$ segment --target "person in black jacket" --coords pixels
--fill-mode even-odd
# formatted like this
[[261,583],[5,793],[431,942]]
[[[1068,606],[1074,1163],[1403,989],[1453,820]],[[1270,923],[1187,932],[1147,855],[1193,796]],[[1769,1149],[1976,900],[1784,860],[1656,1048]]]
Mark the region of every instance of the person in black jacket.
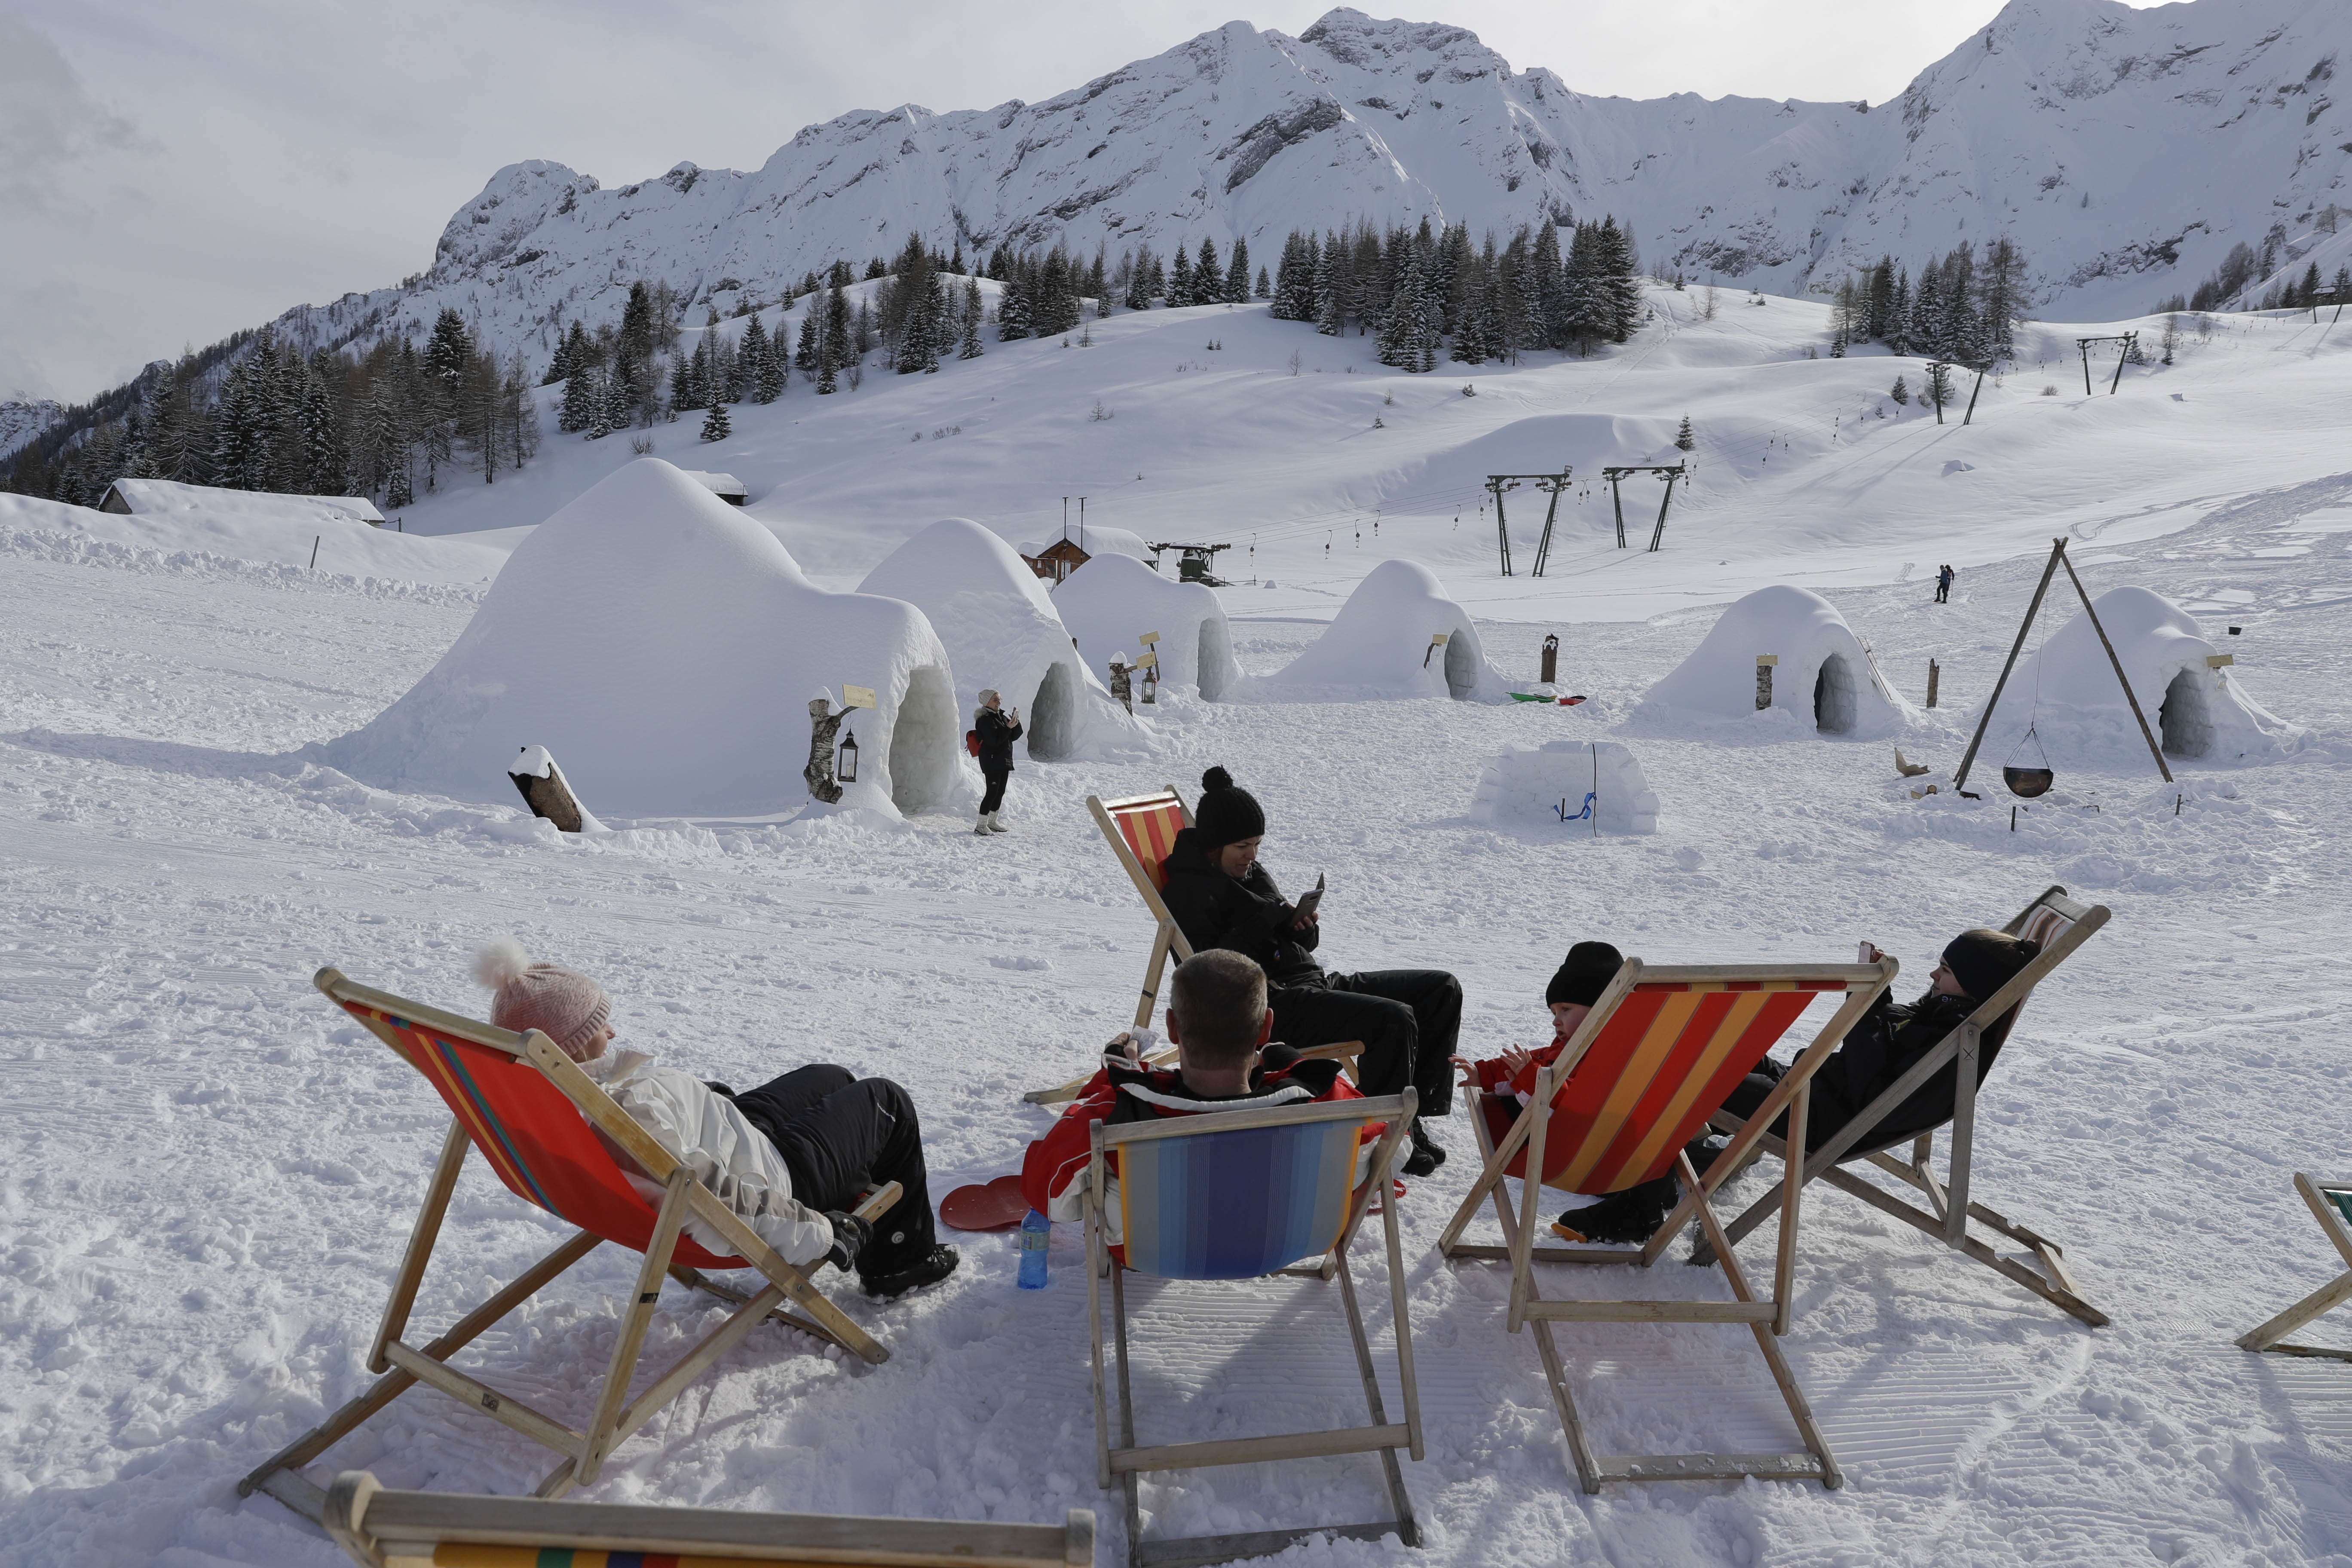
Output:
[[[1813,1076],[1807,1121],[1808,1153],[1818,1151],[2041,953],[2039,944],[1980,928],[1964,932],[1948,943],[1924,994],[1913,1003],[1898,1003],[1884,993]],[[1561,1223],[1588,1240],[1645,1240],[1676,1202],[1675,1177],[1669,1176],[1607,1195],[1597,1204],[1568,1214]],[[1848,1152],[1853,1157],[1907,1140],[1951,1121],[1957,1103],[1958,1061],[1940,1069],[1879,1121]],[[1788,1069],[1769,1056],[1727,1098],[1725,1108],[1744,1118],[1759,1110]],[[2007,1037],[2014,1007],[1985,1028],[1979,1046],[1977,1079],[1980,1085]],[[1718,1146],[1690,1147],[1695,1167],[1705,1171]],[[1786,1134],[1786,1113],[1769,1128],[1777,1137]],[[1880,950],[1869,947],[1864,962],[1877,963]]]
[[1255,960],[1270,982],[1269,1000],[1286,1043],[1296,1048],[1360,1039],[1360,1086],[1367,1096],[1394,1095],[1409,1083],[1418,1089],[1420,1109],[1404,1172],[1424,1176],[1444,1162],[1446,1152],[1426,1131],[1432,1119],[1448,1115],[1454,1084],[1449,1068],[1459,1028],[1464,996],[1458,980],[1444,971],[1409,969],[1328,974],[1312,955],[1320,942],[1318,915],[1298,913],[1255,857],[1266,825],[1261,806],[1219,766],[1207,771],[1192,826],[1180,831],[1163,864],[1163,899],[1195,952],[1225,948]]
[[1009,830],[998,820],[1006,784],[1013,768],[1013,745],[1024,732],[1015,709],[1009,715],[1001,706],[1000,694],[993,689],[983,689],[979,694],[982,705],[975,713],[975,728],[979,742],[978,760],[987,786],[980,808],[975,835],[1000,834]]

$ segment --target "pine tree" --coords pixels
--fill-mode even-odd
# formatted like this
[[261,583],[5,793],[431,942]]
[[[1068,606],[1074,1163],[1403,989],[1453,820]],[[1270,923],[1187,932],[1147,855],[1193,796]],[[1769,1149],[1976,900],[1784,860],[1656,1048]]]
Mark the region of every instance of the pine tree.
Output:
[[818,394],[830,395],[837,391],[838,372],[860,355],[856,353],[845,284],[836,284],[827,291],[824,303],[824,315],[818,356],[819,367]]
[[1124,302],[1129,310],[1147,310],[1153,296],[1151,284],[1157,265],[1148,247],[1139,247],[1131,254],[1127,297]]
[[967,278],[963,290],[961,336],[959,353],[959,359],[969,360],[982,357],[983,351],[981,329],[984,319],[983,299],[976,279]]
[[1261,265],[1258,269],[1255,289],[1255,298],[1271,300],[1272,294],[1266,268]]
[[731,434],[731,424],[725,402],[713,400],[700,429],[700,439],[707,443],[727,439]]
[[1931,262],[1922,268],[1909,311],[1911,349],[1933,359],[1948,357],[1943,335],[1947,319],[1942,294],[1942,275],[1940,268]]
[[1187,302],[1197,305],[1217,303],[1222,298],[1222,283],[1224,275],[1213,237],[1204,236],[1193,264],[1192,294]]
[[1911,393],[1905,376],[1898,374],[1890,390],[1889,395],[1898,406],[1906,405],[1910,402]]
[[1696,440],[1690,417],[1685,414],[1681,420],[1674,444],[1676,448],[1686,453],[1695,449]]
[[803,313],[793,363],[805,378],[814,376],[819,369],[821,300],[812,294],[810,305]]
[[1000,341],[1011,342],[1029,336],[1032,329],[1030,308],[1032,290],[1031,268],[1025,258],[1009,266],[997,310]]
[[771,341],[758,311],[753,310],[745,329],[738,356],[744,367],[742,374],[754,402],[763,405],[775,400],[782,389],[780,377],[771,385]]
[[1245,238],[1236,236],[1223,282],[1223,300],[1230,304],[1244,304],[1249,300],[1251,274]]
[[1898,271],[1892,291],[1883,340],[1896,356],[1907,356],[1912,353],[1913,343],[1911,332],[1912,307],[1912,291],[1908,270],[1906,267]]
[[1188,307],[1193,303],[1193,279],[1192,260],[1181,242],[1173,247],[1166,296],[1170,308]]
[[585,430],[593,423],[598,412],[598,390],[593,370],[581,364],[568,375],[558,420],[558,429],[571,434]]
[[1570,341],[1569,300],[1566,275],[1559,247],[1559,224],[1547,217],[1538,229],[1531,258],[1533,307],[1541,329],[1538,342],[1546,348],[1565,349]]

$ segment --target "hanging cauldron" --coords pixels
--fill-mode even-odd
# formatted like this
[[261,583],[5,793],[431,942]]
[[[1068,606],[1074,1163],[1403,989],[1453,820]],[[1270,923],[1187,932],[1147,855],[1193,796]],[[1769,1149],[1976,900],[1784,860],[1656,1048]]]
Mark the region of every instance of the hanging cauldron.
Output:
[[[2036,798],[2047,793],[2054,784],[2054,773],[2040,743],[2035,729],[2031,727],[2002,771],[2004,784],[2013,795],[2025,799]],[[2031,743],[2040,766],[2021,766],[2019,754]]]

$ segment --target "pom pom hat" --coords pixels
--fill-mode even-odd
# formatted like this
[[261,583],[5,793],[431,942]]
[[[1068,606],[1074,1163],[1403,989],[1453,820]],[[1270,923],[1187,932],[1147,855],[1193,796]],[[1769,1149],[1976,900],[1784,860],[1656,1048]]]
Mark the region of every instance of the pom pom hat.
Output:
[[1202,792],[1195,810],[1193,827],[1207,848],[1213,850],[1238,841],[1262,837],[1265,825],[1265,814],[1254,796],[1234,784],[1231,775],[1221,765],[1210,768],[1202,776]]
[[1545,996],[1547,1005],[1564,1003],[1588,1006],[1595,1005],[1608,984],[1624,963],[1621,952],[1610,943],[1587,941],[1573,945],[1548,985]]
[[516,940],[508,936],[492,942],[477,956],[476,980],[495,992],[490,1020],[495,1026],[519,1033],[538,1028],[574,1060],[585,1060],[593,1037],[610,1020],[610,1003],[601,987],[586,975],[552,964],[532,963]]

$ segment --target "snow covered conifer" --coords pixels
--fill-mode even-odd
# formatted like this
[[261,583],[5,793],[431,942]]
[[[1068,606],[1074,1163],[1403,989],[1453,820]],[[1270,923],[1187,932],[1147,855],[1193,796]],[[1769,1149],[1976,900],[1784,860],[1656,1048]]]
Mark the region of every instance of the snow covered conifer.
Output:
[[596,416],[598,401],[594,373],[590,366],[579,363],[567,377],[565,389],[558,417],[558,429],[567,433],[577,433],[587,429]]
[[1168,305],[1171,308],[1186,307],[1193,303],[1192,262],[1181,241],[1172,249],[1166,296]]
[[1030,309],[1033,291],[1032,268],[1026,258],[1014,261],[1010,267],[1000,298],[997,313],[1000,341],[1013,341],[1030,336],[1033,324]]
[[976,279],[967,278],[962,293],[961,336],[958,358],[967,360],[982,357],[983,353],[982,329],[984,317],[983,299]]
[[1687,452],[1695,450],[1696,441],[1690,416],[1686,414],[1682,417],[1674,445],[1681,451]]
[[705,442],[714,442],[725,439],[731,435],[731,425],[725,403],[719,400],[713,400],[701,427],[700,439]]
[[1271,300],[1272,294],[1267,268],[1261,264],[1258,269],[1254,293],[1255,298]]
[[1232,304],[1246,303],[1250,296],[1250,272],[1247,246],[1244,238],[1237,236],[1224,277],[1222,298],[1224,302]]
[[1153,296],[1152,280],[1157,269],[1157,264],[1147,247],[1138,247],[1131,255],[1127,295],[1124,303],[1129,310],[1140,311],[1148,309]]
[[794,366],[806,377],[813,377],[819,369],[821,297],[812,293],[809,304],[803,313],[793,360]]
[[1188,303],[1199,305],[1218,302],[1222,297],[1223,272],[1213,237],[1204,236],[1192,269],[1192,289]]
[[1907,405],[1912,395],[1906,378],[1898,374],[1890,390],[1889,395],[1897,405]]

